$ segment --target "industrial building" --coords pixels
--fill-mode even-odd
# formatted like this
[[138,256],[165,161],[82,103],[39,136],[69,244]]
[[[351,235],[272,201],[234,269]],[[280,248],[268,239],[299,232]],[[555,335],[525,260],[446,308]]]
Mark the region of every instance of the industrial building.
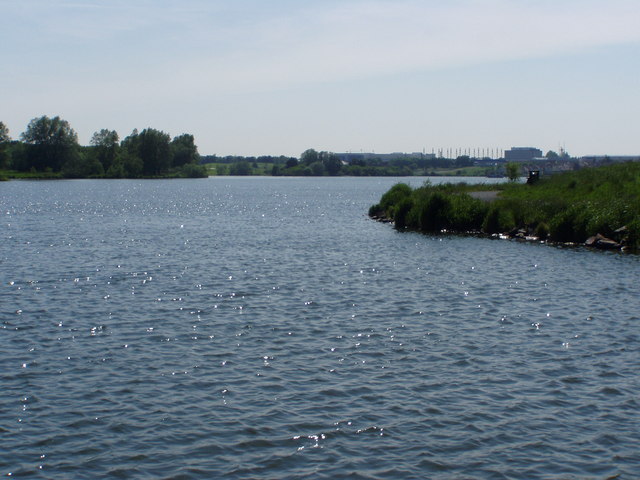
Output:
[[541,150],[536,148],[530,147],[512,147],[512,148],[504,152],[504,157],[506,161],[521,162],[527,162],[531,161],[535,159],[543,157],[543,154]]

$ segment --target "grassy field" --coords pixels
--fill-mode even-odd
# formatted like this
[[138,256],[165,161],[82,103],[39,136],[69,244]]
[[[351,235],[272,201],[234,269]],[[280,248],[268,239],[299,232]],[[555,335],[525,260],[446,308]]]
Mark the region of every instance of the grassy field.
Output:
[[[207,168],[210,176],[229,175],[232,164],[224,163],[208,163],[204,164]],[[273,164],[260,162],[256,164],[258,166],[254,168],[253,164],[250,164],[251,171],[250,175],[262,176],[266,175],[270,176],[272,173]]]
[[[462,184],[428,185],[413,189],[404,184],[398,184],[383,195],[379,204],[372,206],[369,213],[372,217],[394,221],[398,229],[408,228],[425,232],[453,231],[492,234],[508,234],[566,243],[584,243],[589,238],[599,234],[612,240],[617,244],[637,251],[640,246],[640,163],[625,163],[598,168],[584,169],[543,178],[533,185],[511,183],[499,185],[482,186]],[[472,197],[470,191],[498,189],[500,193],[494,201],[488,202]]]

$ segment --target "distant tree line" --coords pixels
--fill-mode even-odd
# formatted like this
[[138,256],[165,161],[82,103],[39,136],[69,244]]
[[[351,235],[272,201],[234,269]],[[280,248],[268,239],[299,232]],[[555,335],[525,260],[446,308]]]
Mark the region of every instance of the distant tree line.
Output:
[[259,156],[255,157],[233,156],[219,157],[215,155],[199,156],[193,135],[185,134],[172,138],[165,132],[149,128],[140,132],[136,129],[121,141],[117,132],[113,130],[103,129],[94,133],[88,146],[79,146],[76,133],[66,121],[57,116],[52,118],[43,116],[32,119],[18,140],[12,140],[5,125],[0,121],[0,170],[9,170],[42,176],[73,178],[130,178],[180,176],[193,177],[205,177],[208,173],[207,164],[214,164],[217,175],[326,176],[408,176],[416,174],[432,174],[436,168],[462,168],[474,165],[474,160],[468,156],[460,156],[454,159],[434,157],[430,155],[416,155],[378,156],[351,154],[347,156],[311,148],[304,151],[299,158],[284,156]]
[[31,120],[19,140],[12,140],[6,126],[0,121],[0,169],[21,172],[41,173],[66,178],[131,178],[175,176],[180,177],[202,177],[207,175],[207,169],[200,164],[200,159],[193,135],[184,134],[171,138],[169,134],[152,128],[148,128],[140,132],[136,129],[120,142],[118,133],[114,130],[103,129],[93,134],[89,146],[80,146],[75,132],[67,121],[57,117],[42,116]]
[[435,158],[428,156],[419,158],[400,155],[395,158],[386,159],[362,156],[350,157],[348,161],[342,160],[338,154],[330,152],[307,149],[301,154],[299,158],[282,156],[263,156],[253,157],[233,156],[219,157],[214,155],[202,157],[202,163],[216,164],[216,171],[218,175],[254,175],[258,174],[280,176],[410,176],[417,173],[424,174],[428,169],[445,168],[462,168],[474,165],[474,160],[467,156],[461,156],[455,159]]

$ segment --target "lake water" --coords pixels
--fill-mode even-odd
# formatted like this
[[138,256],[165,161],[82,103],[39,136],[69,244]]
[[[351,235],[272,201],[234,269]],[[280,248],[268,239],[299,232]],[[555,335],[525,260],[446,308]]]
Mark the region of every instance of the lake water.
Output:
[[197,180],[0,182],[0,474],[20,478],[294,479],[299,478],[406,479],[640,479],[640,260],[635,256],[497,240],[402,233],[367,218],[366,211],[398,178],[227,178]]

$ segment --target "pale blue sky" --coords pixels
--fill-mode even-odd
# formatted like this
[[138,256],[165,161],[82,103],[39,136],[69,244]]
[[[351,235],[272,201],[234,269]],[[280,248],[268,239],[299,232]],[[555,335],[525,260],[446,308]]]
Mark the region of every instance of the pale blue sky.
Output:
[[135,128],[153,127],[175,135],[192,132],[202,154],[298,155],[307,148],[335,151],[418,151],[445,148],[508,148],[512,146],[536,146],[545,151],[564,145],[570,154],[640,154],[638,129],[640,109],[640,0],[269,0],[0,0],[0,118],[16,139],[33,117],[61,115],[78,132],[80,142],[87,145],[92,133],[103,128],[115,129],[123,139]]

